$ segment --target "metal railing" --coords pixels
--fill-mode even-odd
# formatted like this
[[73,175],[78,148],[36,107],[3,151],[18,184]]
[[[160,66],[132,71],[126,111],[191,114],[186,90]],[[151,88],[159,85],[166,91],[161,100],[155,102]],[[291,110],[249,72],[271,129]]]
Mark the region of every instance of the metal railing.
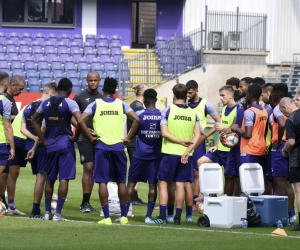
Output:
[[266,51],[266,38],[267,16],[266,14],[252,13],[247,13],[239,12],[239,7],[237,7],[236,12],[210,11],[206,5],[205,14],[205,28],[206,32],[205,43],[205,48],[210,49],[242,50],[257,51]]

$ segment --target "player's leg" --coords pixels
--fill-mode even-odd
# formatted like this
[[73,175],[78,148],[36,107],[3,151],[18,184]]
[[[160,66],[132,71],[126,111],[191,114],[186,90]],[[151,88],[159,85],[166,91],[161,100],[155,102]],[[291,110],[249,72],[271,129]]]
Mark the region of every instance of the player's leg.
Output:
[[234,176],[239,176],[238,173],[238,167],[236,163],[236,148],[232,148],[228,154],[226,160],[227,161],[223,164],[224,168],[225,183],[224,188],[224,194],[226,194],[228,196],[232,196],[234,192]]
[[300,209],[300,174],[299,168],[293,168],[291,172],[291,173],[294,172],[295,174],[295,171],[298,172],[297,175],[299,179],[298,180],[299,182],[297,182],[293,183],[296,195],[296,201],[298,213],[299,223],[293,228],[290,230],[296,231],[300,231],[300,211],[299,213]]
[[9,172],[7,184],[8,202],[8,214],[13,215],[24,215],[26,214],[21,212],[17,209],[16,208],[14,198],[15,196],[16,184],[20,171],[20,166],[18,165],[14,165],[9,167]]
[[5,194],[7,183],[8,176],[9,172],[9,168],[7,164],[5,167],[5,168],[0,176],[0,198],[7,208],[8,208],[8,205],[6,199]]
[[[7,160],[9,157],[9,147],[7,146],[2,146],[1,151],[3,152],[0,155],[0,175],[1,177],[6,168],[7,164]],[[1,214],[0,213],[0,218],[4,218],[5,216]],[[0,201],[2,200],[3,203],[2,197],[0,197]],[[4,203],[6,207],[7,209],[7,204]],[[0,183],[1,185],[1,181],[2,181],[0,177]],[[5,199],[5,194],[4,196],[4,201]],[[3,193],[4,194],[5,190]]]
[[185,190],[185,194],[186,212],[186,222],[193,222],[192,215],[193,196],[192,182],[185,182],[184,188]]
[[169,182],[167,187],[168,191],[168,195],[167,210],[167,218],[166,216],[167,222],[173,223],[174,221],[174,207],[175,201],[176,183],[174,182]]
[[90,198],[92,191],[94,183],[92,180],[92,176],[94,167],[94,147],[92,143],[83,136],[82,137],[82,141],[78,141],[78,147],[80,155],[80,161],[83,166],[82,183],[83,196],[82,201],[80,207],[80,211],[84,213],[88,213],[92,211],[98,211],[90,205]]
[[193,190],[193,203],[192,210],[197,210],[197,206],[196,205],[198,197],[199,199],[200,188],[199,175],[199,171],[197,161],[199,159],[204,155],[206,154],[205,142],[201,143],[198,148],[196,148],[193,154],[193,173],[194,177]]
[[296,219],[295,209],[294,206],[295,198],[295,194],[291,184],[289,180],[287,181],[288,197],[288,205],[289,211],[288,209],[289,222],[290,224],[294,224],[294,222]]
[[104,219],[99,221],[98,224],[109,225],[113,224],[112,223],[109,213],[108,196],[109,195],[108,191],[107,184],[110,180],[110,155],[108,151],[103,150],[95,148],[94,159],[95,159],[94,163],[93,178],[93,182],[98,183],[99,185],[99,190],[98,192],[101,205],[104,216]]

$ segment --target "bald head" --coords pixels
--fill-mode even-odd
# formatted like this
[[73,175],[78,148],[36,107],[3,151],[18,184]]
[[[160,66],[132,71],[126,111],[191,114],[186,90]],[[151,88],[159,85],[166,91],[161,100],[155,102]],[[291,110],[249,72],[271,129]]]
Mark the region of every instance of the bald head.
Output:
[[12,77],[10,81],[9,86],[7,91],[9,95],[13,96],[17,96],[22,93],[25,87],[25,81],[21,76],[17,75],[16,75]]
[[285,98],[282,98],[279,104],[279,108],[282,113],[286,116],[288,117],[290,114],[296,110],[297,110],[297,108],[294,102],[291,98],[287,97],[283,97]]

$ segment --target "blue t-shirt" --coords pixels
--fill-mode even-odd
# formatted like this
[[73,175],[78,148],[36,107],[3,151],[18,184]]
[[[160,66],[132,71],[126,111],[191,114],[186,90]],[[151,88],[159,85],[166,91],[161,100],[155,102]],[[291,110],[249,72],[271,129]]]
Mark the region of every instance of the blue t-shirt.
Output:
[[[76,111],[80,111],[78,105],[73,99],[65,98],[58,107],[58,116],[66,121],[70,126],[66,127],[52,126],[47,127],[46,134],[45,132],[45,137],[47,141],[48,146],[47,148],[47,152],[52,152],[60,150],[69,147],[71,147],[75,144],[69,139],[68,135],[73,135],[71,127],[71,118]],[[42,114],[46,122],[49,117],[51,105],[50,102],[50,98],[43,101],[38,108],[36,112]],[[58,98],[61,96],[57,96],[54,98]]]
[[153,110],[145,109],[146,110],[137,111],[136,113],[140,119],[139,127],[137,132],[137,136],[136,147],[133,156],[138,159],[145,160],[151,160],[158,159],[162,157],[161,153],[162,139],[160,128],[161,115],[161,111],[157,109]]
[[[23,112],[22,123],[27,123],[26,122],[27,117],[28,118],[29,118],[31,113],[31,111],[32,103],[30,103],[24,110]],[[28,138],[26,140],[26,144],[25,148],[26,150],[30,150],[33,146],[34,145],[34,141],[32,139]],[[34,127],[28,127],[27,124],[26,125],[26,127],[28,131],[32,134],[36,136],[36,134],[33,128]],[[40,105],[42,101],[40,100],[35,101],[38,102]]]
[[[124,149],[124,144],[122,143],[123,142],[112,145],[107,145],[101,141],[101,137],[97,142],[95,146],[95,148],[103,150],[112,151],[123,151]],[[92,103],[88,105],[84,112],[89,114],[90,116],[94,117],[95,112],[97,107],[96,102],[92,102]],[[124,102],[123,103],[123,110],[124,114],[126,114],[132,111],[132,110],[128,104]],[[115,101],[116,99],[117,98],[108,97],[104,97],[101,99],[105,102],[110,103]]]

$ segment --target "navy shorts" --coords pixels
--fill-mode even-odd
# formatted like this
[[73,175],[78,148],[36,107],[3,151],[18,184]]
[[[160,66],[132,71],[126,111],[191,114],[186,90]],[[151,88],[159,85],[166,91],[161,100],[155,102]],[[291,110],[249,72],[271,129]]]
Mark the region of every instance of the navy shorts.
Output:
[[198,166],[197,162],[202,156],[206,154],[206,149],[205,142],[202,143],[194,150],[193,155],[193,159],[192,163],[193,165],[193,169],[197,169],[198,171]]
[[31,162],[32,174],[34,175],[46,172],[46,166],[47,152],[47,148],[42,145],[38,147],[33,158],[30,162]]
[[158,180],[157,177],[161,159],[147,160],[141,160],[134,157],[132,157],[131,165],[130,165],[128,177],[128,182],[147,182],[150,184],[157,184]]
[[263,169],[264,171],[265,178],[268,180],[272,180],[273,177],[272,172],[272,158],[271,149],[265,156],[265,164]]
[[93,176],[93,181],[97,183],[107,183],[111,181],[113,182],[120,183],[126,183],[127,164],[127,160],[126,155],[124,151],[111,151],[95,148],[95,156]]
[[289,158],[287,157],[282,156],[282,149],[284,148],[285,144],[286,143],[282,143],[280,147],[276,149],[271,149],[272,165],[272,176],[275,177],[284,177],[288,178],[289,176]]
[[232,148],[231,149],[228,154],[226,162],[226,166],[224,171],[224,175],[231,176],[239,177],[240,158],[240,146],[239,143],[236,147]]
[[45,161],[47,176],[48,179],[53,181],[57,180],[58,175],[59,176],[59,180],[70,180],[75,179],[76,175],[76,160],[75,147],[69,147],[56,151],[47,153],[46,161]]
[[204,156],[210,159],[213,163],[217,163],[222,166],[226,169],[226,163],[229,152],[222,151],[218,150],[215,150],[217,151],[210,153],[212,152],[207,152]]
[[0,166],[2,167],[6,167],[9,156],[10,146],[7,144],[0,144]]
[[158,173],[158,179],[163,181],[172,182],[193,182],[194,180],[192,173],[193,168],[192,165],[192,157],[189,157],[188,162],[187,164],[182,164],[181,161],[181,156],[174,155],[164,154],[161,160],[161,161]]
[[252,155],[252,154],[241,153],[240,156],[240,163],[241,165],[245,163],[257,163],[261,165],[263,167],[265,162],[265,158],[264,154],[263,156]]
[[8,167],[13,166],[15,166],[26,167],[27,163],[27,160],[24,159],[27,157],[27,152],[29,152],[25,149],[26,145],[26,139],[23,139],[18,137],[14,137],[15,149],[15,155],[14,159],[8,161],[7,164]]

